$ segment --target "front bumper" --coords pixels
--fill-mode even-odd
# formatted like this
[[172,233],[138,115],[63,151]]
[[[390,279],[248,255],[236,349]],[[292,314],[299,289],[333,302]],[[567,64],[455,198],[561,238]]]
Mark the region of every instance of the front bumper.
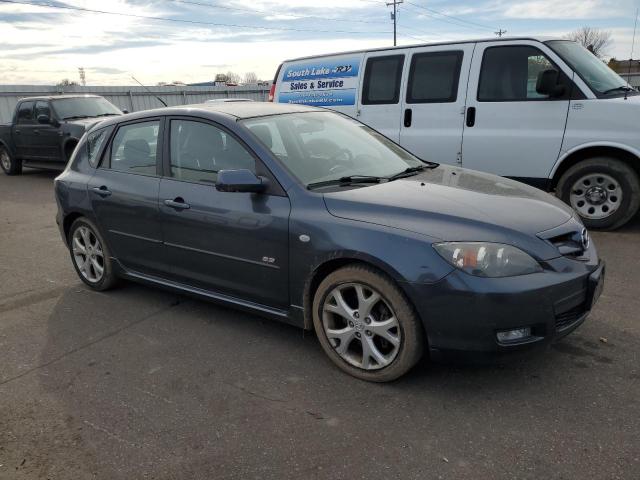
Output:
[[[440,357],[452,352],[463,352],[489,355],[527,350],[548,344],[570,333],[584,322],[603,288],[605,271],[604,263],[599,261],[592,246],[590,260],[583,261],[562,257],[545,262],[543,272],[516,277],[502,278],[480,278],[455,270],[435,284],[423,284],[407,283],[405,287],[424,323],[432,356]],[[498,332],[529,327],[532,335],[517,341],[499,342],[497,336]]]

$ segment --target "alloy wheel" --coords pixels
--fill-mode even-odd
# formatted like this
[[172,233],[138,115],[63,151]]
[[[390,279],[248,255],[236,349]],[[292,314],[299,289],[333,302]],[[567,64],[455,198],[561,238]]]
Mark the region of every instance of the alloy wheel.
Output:
[[609,175],[600,173],[591,173],[582,177],[575,182],[571,189],[569,200],[571,205],[582,217],[597,220],[605,218],[617,211],[621,204],[623,196],[622,189],[618,181]]
[[91,283],[97,283],[103,278],[105,267],[105,260],[102,246],[96,235],[86,226],[82,225],[75,230],[72,239],[72,250],[75,263],[82,276]]
[[375,370],[383,368],[391,364],[398,354],[401,344],[401,329],[396,316],[389,304],[380,293],[368,286],[358,283],[348,283],[337,286],[326,296],[322,309],[322,321],[325,335],[336,352],[343,360],[356,367],[366,370]]

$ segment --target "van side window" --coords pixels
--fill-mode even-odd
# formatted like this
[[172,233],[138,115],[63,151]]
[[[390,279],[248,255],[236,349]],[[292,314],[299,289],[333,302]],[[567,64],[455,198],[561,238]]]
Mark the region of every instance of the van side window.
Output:
[[410,68],[406,102],[411,103],[437,103],[456,102],[457,96],[459,79],[463,55],[462,51],[449,51],[447,52],[435,52],[421,53],[413,55]]
[[399,103],[400,86],[402,74],[402,69],[404,61],[404,55],[392,55],[390,56],[385,56],[369,58],[366,65],[362,98],[362,104],[368,105],[383,104],[395,104]]
[[548,99],[548,95],[541,95],[536,90],[538,76],[543,70],[553,69],[560,70],[538,49],[531,46],[502,46],[486,48],[483,57],[478,92],[478,101],[527,101]]

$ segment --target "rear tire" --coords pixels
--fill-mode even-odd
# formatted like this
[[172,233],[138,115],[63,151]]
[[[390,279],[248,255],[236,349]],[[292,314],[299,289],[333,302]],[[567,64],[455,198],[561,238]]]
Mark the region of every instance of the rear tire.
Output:
[[407,373],[422,357],[425,346],[425,337],[422,323],[404,294],[391,279],[368,266],[358,264],[344,267],[328,275],[320,284],[314,296],[312,310],[314,327],[322,348],[335,365],[347,373],[359,379],[375,382],[386,382],[394,380]]
[[22,161],[17,159],[11,155],[8,149],[4,145],[0,145],[0,168],[8,175],[18,175],[22,173]]
[[84,217],[80,217],[73,222],[69,231],[68,240],[70,254],[73,266],[81,280],[91,288],[97,291],[102,291],[110,289],[116,284],[118,279],[115,274],[109,248],[96,227],[91,221]]
[[574,208],[588,228],[607,230],[615,230],[629,221],[637,213],[640,206],[640,182],[637,174],[629,165],[615,158],[599,157],[585,160],[568,169],[559,180],[556,191],[556,195]]

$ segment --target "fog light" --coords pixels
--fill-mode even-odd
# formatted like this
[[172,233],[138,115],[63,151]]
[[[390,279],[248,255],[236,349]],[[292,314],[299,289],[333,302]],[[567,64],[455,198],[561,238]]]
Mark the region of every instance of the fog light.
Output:
[[531,327],[524,327],[526,328],[521,328],[500,332],[497,333],[497,340],[502,343],[507,343],[516,341],[524,339],[531,336]]

